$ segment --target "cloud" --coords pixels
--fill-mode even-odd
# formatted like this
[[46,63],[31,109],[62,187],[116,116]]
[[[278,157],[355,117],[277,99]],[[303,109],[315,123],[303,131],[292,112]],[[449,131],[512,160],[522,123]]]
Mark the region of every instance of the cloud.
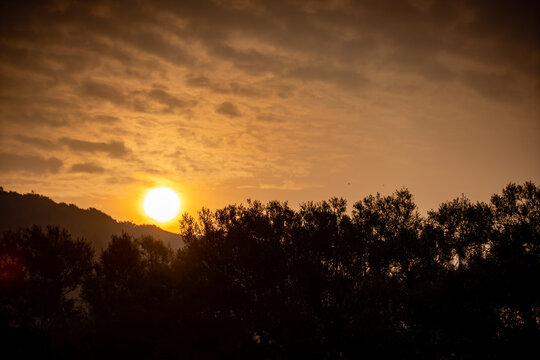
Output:
[[282,68],[282,60],[276,56],[266,54],[254,49],[242,50],[236,49],[230,46],[221,44],[215,46],[210,49],[211,54],[222,59],[232,62],[234,66],[248,73],[257,74],[268,72],[276,72]]
[[307,66],[305,67],[298,67],[287,72],[287,75],[291,77],[306,81],[318,81],[332,83],[346,89],[357,89],[366,85],[369,83],[366,77],[353,70],[343,69],[333,69],[326,67]]
[[198,76],[189,76],[186,81],[186,85],[193,87],[210,87],[211,85],[210,79],[204,76],[200,75]]
[[63,164],[61,160],[55,157],[44,158],[36,155],[22,155],[6,153],[0,153],[0,169],[4,172],[15,172],[19,171],[28,172],[36,174],[54,173],[58,173]]
[[93,120],[97,121],[95,122],[106,123],[114,123],[119,121],[120,120],[118,117],[107,115],[95,115],[97,116],[93,116]]
[[265,113],[261,114],[257,114],[256,119],[263,122],[276,123],[282,122],[284,120],[280,118],[279,118],[273,114]]
[[169,93],[161,89],[154,89],[148,92],[148,96],[152,99],[168,107],[168,111],[172,111],[177,108],[183,108],[195,105],[194,101],[185,101],[172,95]]
[[301,183],[297,183],[293,181],[287,180],[280,184],[269,184],[249,185],[245,185],[237,186],[238,189],[251,189],[272,190],[281,190],[296,191],[308,189],[321,187],[322,185]]
[[225,115],[232,118],[233,117],[237,117],[241,115],[239,110],[235,105],[230,102],[223,102],[223,103],[219,105],[216,109],[217,113]]
[[113,176],[115,177],[110,177],[106,179],[106,183],[111,184],[126,184],[133,183],[139,181],[140,181],[133,177],[125,176]]
[[[40,149],[53,150],[59,149],[63,145],[74,151],[87,152],[102,152],[106,153],[112,157],[120,158],[126,155],[130,152],[121,141],[112,141],[108,143],[104,142],[93,142],[74,139],[72,138],[64,137],[55,142],[47,139],[22,135],[16,135],[13,139],[21,143],[30,145]],[[78,165],[76,168],[81,169]]]
[[385,64],[396,72],[413,73],[432,81],[443,82],[448,82],[456,79],[457,75],[455,71],[444,65],[437,59],[437,55],[434,49],[428,47],[424,48],[420,47],[417,51],[411,51],[411,48],[406,46],[400,46],[392,52],[392,56],[390,56],[385,60]]
[[235,81],[230,82],[228,85],[224,84],[215,83],[211,81],[208,77],[202,76],[189,76],[186,80],[186,85],[191,87],[206,88],[215,93],[228,94],[233,94],[241,96],[252,97],[260,97],[265,95],[268,93],[258,88]]
[[39,126],[62,127],[68,125],[70,121],[69,117],[64,113],[60,111],[50,110],[45,106],[28,101],[16,99],[12,99],[2,112],[0,119],[0,121],[9,123],[25,125]]
[[113,86],[108,84],[96,81],[91,80],[87,80],[82,83],[79,89],[80,94],[87,97],[108,101],[116,105],[121,105],[125,103],[126,99],[120,90]]
[[229,85],[229,90],[228,88],[225,92],[231,93],[237,95],[249,97],[258,97],[262,96],[266,94],[267,93],[255,87],[251,86],[246,86],[246,85],[235,82],[231,82]]
[[112,141],[108,143],[104,142],[95,142],[79,140],[67,137],[62,137],[59,142],[64,145],[66,145],[69,149],[73,151],[86,152],[94,153],[95,152],[100,152],[107,153],[110,157],[120,158],[126,156],[130,151],[127,149],[122,141]]
[[158,31],[148,29],[144,29],[139,26],[139,27],[130,28],[123,32],[121,38],[140,50],[164,59],[174,64],[189,64],[193,62],[193,57],[187,52],[186,52],[178,42],[170,41],[171,37],[166,37]]
[[[166,108],[161,110],[167,112],[172,112],[176,109],[181,108],[188,108],[196,105],[196,101],[190,100],[184,100],[162,89],[157,88],[150,90],[138,90],[126,93],[116,86],[102,82],[91,80],[87,80],[82,83],[79,88],[79,94],[85,97],[106,101],[114,105],[139,112],[153,112],[150,101],[152,101],[165,106]],[[116,117],[104,115],[94,116],[94,119],[100,122],[113,122],[119,120]]]
[[71,166],[71,172],[80,173],[94,173],[94,174],[98,173],[102,173],[106,170],[104,168],[98,165],[91,163],[78,163],[80,164],[75,164]]
[[[464,150],[472,147],[469,133],[477,135],[476,148],[481,149],[488,141],[507,144],[508,153],[536,164],[535,152],[519,157],[519,149],[538,143],[535,130],[528,132],[526,141],[517,137],[521,125],[508,128],[501,118],[514,118],[536,130],[538,112],[530,105],[538,96],[540,87],[529,86],[538,78],[538,3],[460,0],[455,2],[426,0],[328,1],[202,0],[198,1],[140,0],[135,6],[128,0],[89,2],[56,0],[43,2],[27,1],[4,2],[0,18],[0,134],[22,134],[6,141],[4,151],[26,151],[41,149],[42,162],[61,151],[70,152],[66,171],[101,171],[88,165],[107,167],[95,187],[125,176],[127,181],[141,182],[138,174],[154,167],[171,177],[210,178],[257,177],[257,188],[280,189],[300,187],[268,174],[280,173],[287,180],[298,162],[323,184],[327,176],[325,158],[335,153],[347,152],[358,157],[361,167],[370,167],[371,146],[413,161],[429,158],[428,154],[397,149],[400,140],[423,144],[454,159],[457,153],[449,148],[446,128],[460,128],[453,119],[471,119],[466,132],[453,140]],[[189,161],[165,158],[180,142]],[[138,165],[119,163],[112,169],[103,158],[128,158]],[[368,178],[388,174],[383,163]],[[512,135],[507,140],[496,132],[507,128]],[[181,126],[186,128],[180,139],[174,129]],[[217,121],[244,116],[246,121]],[[488,118],[492,123],[483,131]],[[181,173],[174,166],[186,168]]]
[[514,79],[508,74],[503,74],[491,72],[479,71],[467,71],[462,74],[461,80],[479,94],[491,99],[499,101],[506,101],[519,99],[519,95],[514,91]]
[[56,149],[59,147],[58,144],[50,140],[42,138],[25,136],[26,135],[16,135],[15,134],[14,139],[21,143],[27,144],[39,148],[51,150],[49,149]]

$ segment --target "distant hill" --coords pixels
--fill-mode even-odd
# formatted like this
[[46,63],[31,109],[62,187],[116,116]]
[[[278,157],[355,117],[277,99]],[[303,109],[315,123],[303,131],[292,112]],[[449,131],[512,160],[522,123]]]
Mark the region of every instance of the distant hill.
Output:
[[34,224],[44,227],[48,225],[57,225],[66,229],[75,237],[83,237],[93,244],[95,249],[101,249],[105,247],[113,234],[120,235],[124,232],[136,237],[148,235],[161,240],[175,249],[183,246],[182,236],[161,229],[154,225],[136,225],[130,222],[118,222],[108,215],[94,208],[84,209],[79,208],[73,204],[57,203],[45,196],[32,193],[23,195],[16,192],[6,192],[0,186],[0,232],[28,227]]

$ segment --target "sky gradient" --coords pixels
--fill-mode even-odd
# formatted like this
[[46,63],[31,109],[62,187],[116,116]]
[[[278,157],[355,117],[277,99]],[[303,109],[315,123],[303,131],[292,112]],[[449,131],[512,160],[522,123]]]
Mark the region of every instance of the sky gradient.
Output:
[[[388,193],[405,186],[413,193],[422,212],[463,194],[474,200],[486,200],[509,182],[540,181],[540,47],[538,2],[482,1],[216,1],[2,1],[0,49],[0,186],[7,190],[41,193],[57,200],[100,209],[117,219],[145,223],[152,222],[142,213],[142,198],[151,187],[168,186],[180,193],[184,210],[193,213],[202,206],[214,208],[251,199],[289,201],[290,205],[340,196],[354,202],[373,192]],[[174,231],[178,224],[174,221],[163,226]]]

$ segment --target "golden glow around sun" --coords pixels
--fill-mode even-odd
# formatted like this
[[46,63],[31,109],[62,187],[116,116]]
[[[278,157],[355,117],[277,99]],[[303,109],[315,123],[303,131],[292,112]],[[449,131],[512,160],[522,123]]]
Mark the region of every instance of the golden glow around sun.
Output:
[[149,191],[145,198],[143,206],[146,214],[151,218],[159,222],[166,222],[174,218],[178,213],[180,209],[180,200],[175,191],[165,187],[159,187],[161,188],[156,188]]

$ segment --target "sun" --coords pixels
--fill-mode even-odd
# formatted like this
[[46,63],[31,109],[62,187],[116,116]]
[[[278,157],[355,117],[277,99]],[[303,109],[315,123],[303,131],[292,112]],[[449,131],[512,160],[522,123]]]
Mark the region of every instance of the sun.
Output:
[[174,218],[178,213],[180,209],[180,200],[175,191],[165,187],[161,187],[150,190],[146,196],[143,205],[145,213],[151,218],[159,222],[166,222]]

